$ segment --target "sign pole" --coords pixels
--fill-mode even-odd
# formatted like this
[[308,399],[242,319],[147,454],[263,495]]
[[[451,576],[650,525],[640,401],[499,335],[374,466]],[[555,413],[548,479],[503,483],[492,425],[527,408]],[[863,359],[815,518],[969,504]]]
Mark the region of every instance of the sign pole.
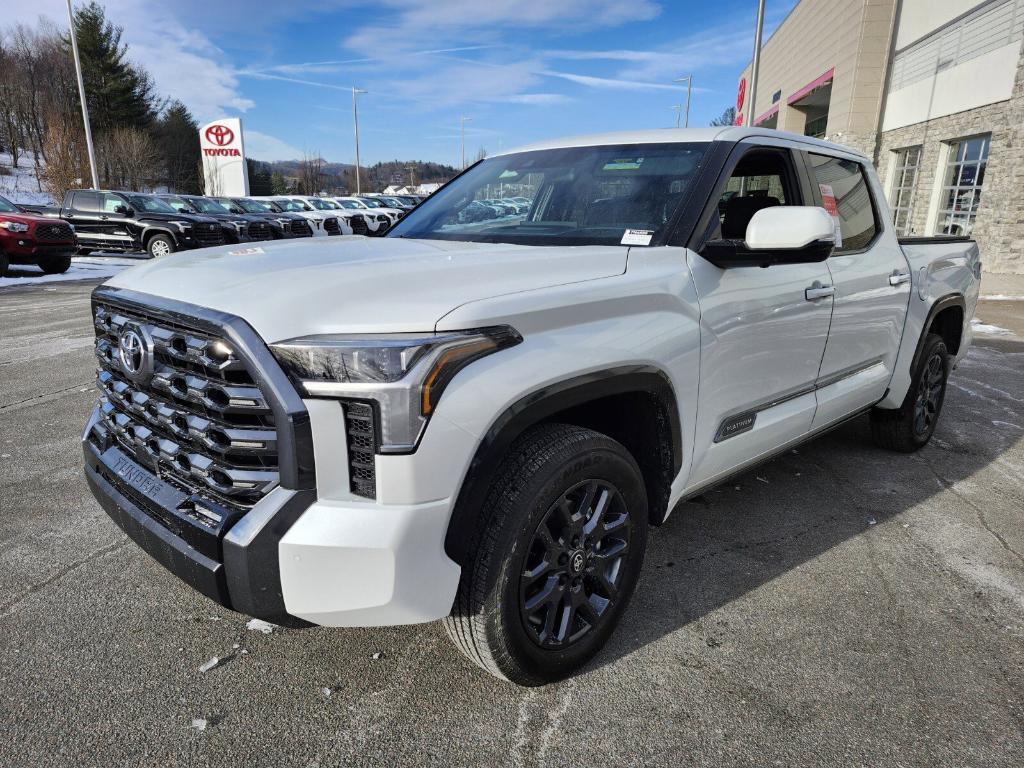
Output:
[[77,43],[71,0],[67,0],[67,5],[71,43],[81,104],[85,136],[92,180],[92,188],[100,189],[92,135],[81,64]]
[[744,122],[747,127],[753,127],[754,111],[756,104],[756,95],[758,82],[765,4],[765,0],[759,0],[751,74],[749,90],[749,99],[746,109],[746,117]]

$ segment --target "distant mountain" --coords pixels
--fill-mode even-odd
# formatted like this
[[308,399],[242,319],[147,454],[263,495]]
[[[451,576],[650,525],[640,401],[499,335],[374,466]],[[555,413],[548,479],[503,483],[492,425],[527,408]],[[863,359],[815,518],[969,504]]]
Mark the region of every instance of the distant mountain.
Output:
[[[361,167],[360,186],[363,191],[381,191],[390,184],[431,183],[448,181],[459,172],[453,166],[424,161],[404,161],[394,160]],[[355,165],[346,163],[324,162],[321,168],[321,191],[332,193],[355,191]],[[291,186],[299,186],[304,175],[302,171],[303,160],[289,160],[260,164],[269,166],[272,173],[282,175]]]

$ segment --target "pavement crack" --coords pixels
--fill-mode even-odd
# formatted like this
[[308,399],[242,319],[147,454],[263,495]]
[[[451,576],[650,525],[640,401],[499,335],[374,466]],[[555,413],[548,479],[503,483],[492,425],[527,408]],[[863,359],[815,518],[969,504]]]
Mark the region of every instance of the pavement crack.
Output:
[[0,412],[16,409],[18,406],[22,406],[28,404],[41,404],[49,401],[49,399],[85,387],[92,387],[93,381],[81,382],[53,392],[39,394],[10,403],[4,404],[0,404]]
[[28,598],[89,563],[125,547],[129,544],[131,540],[124,540],[95,550],[84,557],[60,569],[42,581],[30,586],[18,596],[0,605],[0,619],[8,617],[18,605]]

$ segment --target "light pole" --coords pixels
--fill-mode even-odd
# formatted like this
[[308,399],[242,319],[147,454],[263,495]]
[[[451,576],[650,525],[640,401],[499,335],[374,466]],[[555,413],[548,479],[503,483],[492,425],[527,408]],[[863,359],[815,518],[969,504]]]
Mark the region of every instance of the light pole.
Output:
[[85,135],[92,179],[92,185],[95,190],[100,187],[99,183],[88,110],[81,65],[77,43],[71,0],[67,0],[70,34],[73,55],[76,71],[79,92],[81,103]]
[[748,127],[753,127],[754,114],[757,86],[759,74],[759,66],[765,5],[765,0],[759,0],[751,72],[748,101],[744,124]]
[[415,166],[410,166],[405,168],[410,172],[410,181],[409,183],[410,187],[415,187]]
[[356,195],[360,194],[361,190],[360,185],[360,162],[359,139],[358,114],[357,109],[357,94],[364,93],[368,93],[368,91],[352,86],[352,92],[353,114],[355,142],[356,166]]
[[465,170],[466,166],[465,151],[465,123],[473,120],[470,117],[460,116],[461,153],[461,170]]
[[683,105],[679,104],[675,104],[668,108],[675,110],[675,127],[678,128],[680,127],[681,112]]
[[[681,77],[672,82],[680,83],[684,81],[687,83],[687,95],[685,109],[685,120],[684,127],[688,127],[688,118],[691,100],[692,80],[692,75],[693,74]],[[677,115],[676,127],[679,128],[678,110]]]

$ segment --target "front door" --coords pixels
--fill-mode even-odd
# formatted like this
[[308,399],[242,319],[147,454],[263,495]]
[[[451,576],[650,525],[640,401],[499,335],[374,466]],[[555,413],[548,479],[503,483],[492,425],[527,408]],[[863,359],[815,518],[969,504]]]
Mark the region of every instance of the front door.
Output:
[[[828,335],[832,306],[830,273],[825,263],[720,269],[690,250],[688,259],[700,305],[701,355],[698,408],[693,457],[686,489],[706,484],[804,434],[810,430],[816,403],[814,389]],[[792,152],[786,148],[751,148],[740,159],[718,195],[718,215],[710,238],[744,239],[747,223],[757,210],[775,205],[810,205],[808,186],[797,173]]]
[[129,226],[128,217],[123,213],[117,210],[120,207],[129,208],[129,203],[118,195],[110,193],[100,193],[100,209],[101,226],[106,241],[109,247],[132,250],[134,242]]
[[99,194],[91,191],[75,191],[71,193],[69,210],[65,210],[65,215],[75,228],[76,235],[81,245],[97,248],[101,248],[108,243],[102,230],[99,209]]
[[813,192],[837,221],[837,245],[827,262],[835,290],[831,326],[818,380],[818,405],[813,428],[824,426],[875,403],[883,397],[892,375],[902,335],[910,297],[910,269],[890,223],[881,216],[876,202],[882,194],[874,178],[858,159],[807,153]]

